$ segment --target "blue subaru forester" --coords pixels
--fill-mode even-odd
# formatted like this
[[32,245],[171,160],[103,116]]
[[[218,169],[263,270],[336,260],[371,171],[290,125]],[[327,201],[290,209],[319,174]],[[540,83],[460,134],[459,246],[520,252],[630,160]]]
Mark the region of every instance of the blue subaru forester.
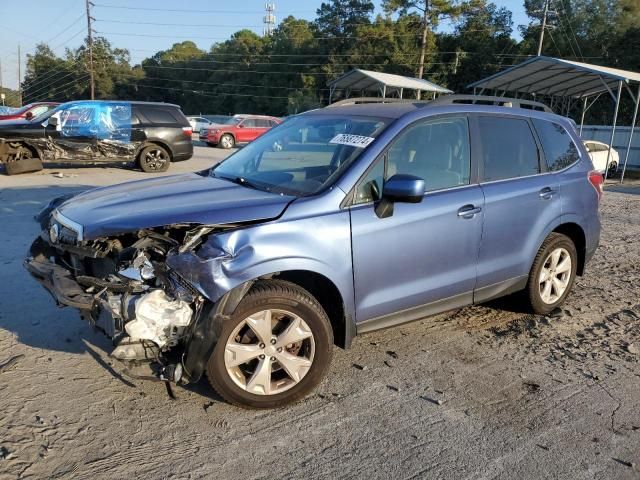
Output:
[[332,107],[296,115],[206,172],[144,180],[92,190],[69,199],[56,199],[38,216],[44,232],[37,238],[24,265],[48,289],[59,304],[70,306],[114,340],[113,357],[122,361],[148,361],[160,378],[178,383],[198,381],[204,372],[217,392],[231,403],[249,407],[275,407],[300,399],[318,384],[328,370],[334,343],[347,348],[356,335],[517,292],[535,314],[548,314],[563,302],[598,246],[600,227],[598,206],[602,191],[602,176],[595,170],[570,120],[544,111],[494,106],[411,102]]

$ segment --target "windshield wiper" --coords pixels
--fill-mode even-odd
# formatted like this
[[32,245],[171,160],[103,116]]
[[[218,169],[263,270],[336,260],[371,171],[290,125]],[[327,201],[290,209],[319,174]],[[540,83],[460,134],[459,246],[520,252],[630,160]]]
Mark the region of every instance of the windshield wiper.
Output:
[[230,181],[236,184],[240,185],[257,190],[270,192],[272,190],[264,185],[260,185],[256,183],[252,182],[244,177],[239,176],[234,178],[235,177],[218,176],[213,173],[214,177]]

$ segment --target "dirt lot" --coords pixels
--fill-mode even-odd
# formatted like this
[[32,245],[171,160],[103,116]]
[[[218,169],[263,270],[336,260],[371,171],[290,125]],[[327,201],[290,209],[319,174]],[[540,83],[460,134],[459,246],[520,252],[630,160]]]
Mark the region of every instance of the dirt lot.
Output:
[[[604,228],[600,248],[560,314],[549,318],[527,314],[514,298],[473,307],[358,338],[350,351],[336,350],[330,374],[315,393],[294,407],[272,411],[244,411],[215,399],[206,382],[176,390],[177,400],[170,400],[162,384],[125,378],[106,353],[110,343],[80,320],[72,309],[56,309],[51,299],[22,267],[22,259],[38,229],[32,217],[51,197],[96,186],[145,177],[143,173],[114,168],[50,168],[37,174],[0,179],[0,479],[17,478],[408,478],[640,478],[640,187],[608,190],[602,206]],[[199,148],[195,159],[172,166],[172,172],[202,169],[224,155],[220,150]]]

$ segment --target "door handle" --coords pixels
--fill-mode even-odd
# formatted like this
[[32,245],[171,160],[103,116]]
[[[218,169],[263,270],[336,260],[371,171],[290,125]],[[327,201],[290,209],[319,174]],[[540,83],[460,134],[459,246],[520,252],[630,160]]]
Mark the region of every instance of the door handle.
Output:
[[482,211],[481,207],[476,207],[473,205],[469,204],[464,206],[459,209],[457,213],[458,217],[465,219],[470,219],[474,217],[474,216]]
[[540,198],[547,200],[551,199],[556,192],[555,190],[550,187],[544,187],[546,188],[541,189],[539,193]]

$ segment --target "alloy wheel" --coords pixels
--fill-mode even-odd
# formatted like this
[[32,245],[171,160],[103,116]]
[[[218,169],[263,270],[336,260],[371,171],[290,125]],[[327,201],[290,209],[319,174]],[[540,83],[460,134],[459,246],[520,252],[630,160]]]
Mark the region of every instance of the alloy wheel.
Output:
[[565,248],[560,247],[553,250],[546,258],[541,269],[538,281],[540,296],[543,302],[550,305],[558,301],[563,295],[567,289],[571,278],[572,264],[571,256]]
[[147,166],[152,170],[161,170],[165,165],[168,160],[168,156],[163,150],[157,149],[153,149],[146,152],[144,156],[144,161]]
[[238,324],[229,336],[225,344],[224,361],[227,373],[234,383],[247,392],[258,395],[273,395],[286,391],[298,384],[310,370],[314,359],[315,349],[314,336],[308,324],[299,316],[286,310],[268,309],[251,314]]

